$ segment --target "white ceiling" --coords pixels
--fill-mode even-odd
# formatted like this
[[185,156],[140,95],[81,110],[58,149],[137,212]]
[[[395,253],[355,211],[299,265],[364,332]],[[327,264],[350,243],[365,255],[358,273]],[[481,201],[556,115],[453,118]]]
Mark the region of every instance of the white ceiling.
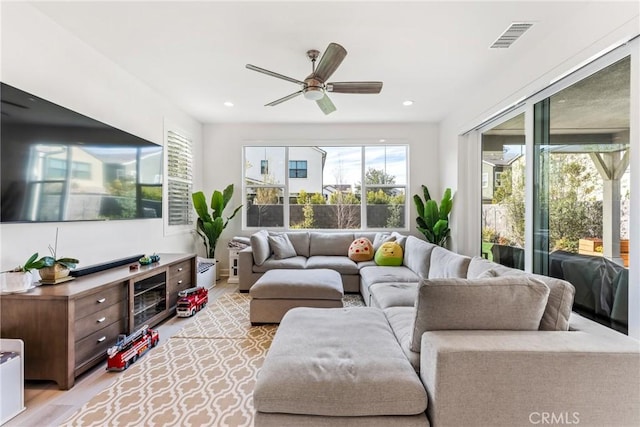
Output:
[[[137,2],[113,1],[109,2],[37,2],[33,4],[46,15],[201,122],[297,122],[312,123],[440,121],[464,101],[466,95],[500,71],[520,61],[535,47],[546,43],[550,49],[561,39],[551,37],[584,6],[585,2],[339,2]],[[381,80],[385,83],[380,95],[330,94],[338,110],[326,117],[313,102],[299,97],[274,107],[263,107],[267,103],[299,90],[298,85],[245,69],[245,64],[249,63],[301,80],[311,72],[311,66],[304,52],[310,49],[324,50],[331,41],[346,47],[349,54],[329,81]],[[536,22],[534,26],[509,49],[488,49],[493,41],[514,21]],[[404,107],[401,102],[408,99],[415,101],[412,107]],[[226,100],[236,105],[230,108],[223,105]]]

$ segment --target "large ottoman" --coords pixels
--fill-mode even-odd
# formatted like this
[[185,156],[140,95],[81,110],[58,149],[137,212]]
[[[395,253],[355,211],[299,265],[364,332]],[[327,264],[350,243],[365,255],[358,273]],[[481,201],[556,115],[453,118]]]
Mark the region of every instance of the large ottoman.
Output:
[[255,427],[274,426],[408,426],[429,426],[426,414],[427,396],[424,386],[402,351],[382,311],[371,307],[351,307],[334,309],[295,308],[289,311],[283,318],[258,376],[253,395],[255,414],[254,423]]
[[286,312],[292,308],[299,307],[309,307],[328,308],[343,307],[342,299],[344,294],[341,276],[337,271],[325,269],[297,270],[275,269],[266,272],[250,289],[251,300],[250,305],[250,320],[252,325],[268,323],[279,323]]

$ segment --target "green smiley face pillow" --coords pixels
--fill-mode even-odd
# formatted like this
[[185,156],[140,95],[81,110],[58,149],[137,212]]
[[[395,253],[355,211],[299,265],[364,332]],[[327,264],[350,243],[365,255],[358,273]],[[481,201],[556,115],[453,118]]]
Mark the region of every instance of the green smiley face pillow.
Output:
[[402,248],[398,243],[394,242],[386,242],[376,251],[375,256],[375,263],[380,266],[401,266],[403,261],[403,252]]

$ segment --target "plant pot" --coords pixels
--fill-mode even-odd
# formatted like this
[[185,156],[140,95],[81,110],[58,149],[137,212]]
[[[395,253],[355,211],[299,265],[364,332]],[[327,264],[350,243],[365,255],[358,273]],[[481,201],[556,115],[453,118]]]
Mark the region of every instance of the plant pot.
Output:
[[26,290],[32,287],[33,278],[31,272],[4,272],[0,274],[0,291],[5,292],[17,292]]
[[53,281],[66,277],[70,274],[70,270],[66,267],[60,264],[55,264],[54,266],[41,268],[39,271],[40,276],[42,280]]

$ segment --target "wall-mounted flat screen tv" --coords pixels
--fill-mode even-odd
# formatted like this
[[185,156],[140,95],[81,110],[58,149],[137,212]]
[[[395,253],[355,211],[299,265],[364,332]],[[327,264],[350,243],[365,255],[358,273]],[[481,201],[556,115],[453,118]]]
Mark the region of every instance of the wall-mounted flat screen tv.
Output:
[[110,220],[162,217],[163,148],[158,145],[73,111],[6,84],[2,83],[0,90],[1,105],[0,158],[0,222],[32,222]]

